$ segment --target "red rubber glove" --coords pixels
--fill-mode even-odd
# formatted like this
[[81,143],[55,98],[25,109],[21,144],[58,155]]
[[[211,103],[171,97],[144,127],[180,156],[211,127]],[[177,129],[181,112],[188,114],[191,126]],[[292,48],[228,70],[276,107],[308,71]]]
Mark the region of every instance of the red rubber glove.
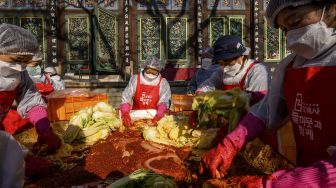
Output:
[[129,127],[131,126],[131,121],[130,112],[131,108],[130,104],[126,103],[124,103],[120,105],[120,109],[122,121],[124,126]]
[[51,169],[51,162],[46,159],[42,157],[28,155],[25,159],[25,173],[27,177],[41,177],[46,175],[50,173]]
[[152,119],[152,123],[155,124],[163,117],[164,117],[165,113],[167,110],[167,105],[163,103],[160,103],[157,107],[157,112],[154,118]]
[[132,123],[131,122],[131,118],[129,113],[124,113],[122,116],[122,121],[124,126],[129,127],[130,127]]
[[205,167],[208,170],[213,178],[219,178],[223,177],[230,166],[234,157],[239,150],[248,142],[254,139],[264,131],[265,127],[263,121],[249,113],[238,123],[238,126],[219,143],[218,146],[210,150],[203,156],[200,164],[199,171],[202,175]]
[[199,174],[203,174],[205,168],[209,170],[212,177],[215,178],[219,178],[224,177],[224,176],[226,172],[229,168],[230,167],[234,157],[239,150],[239,148],[235,146],[235,144],[229,138],[225,138],[221,143],[214,148],[210,150],[202,156],[202,159],[199,168]]
[[156,124],[161,118],[157,116],[155,116],[152,120],[152,124]]

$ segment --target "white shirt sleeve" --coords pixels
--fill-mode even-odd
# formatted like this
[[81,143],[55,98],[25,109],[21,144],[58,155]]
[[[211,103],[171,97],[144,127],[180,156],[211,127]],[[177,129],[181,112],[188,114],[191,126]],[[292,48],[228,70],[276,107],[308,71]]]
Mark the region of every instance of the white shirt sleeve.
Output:
[[122,95],[121,104],[126,103],[130,104],[132,107],[133,103],[133,99],[135,95],[137,84],[137,76],[139,75],[135,74],[137,75],[133,75],[130,79],[128,84],[122,93]]
[[168,106],[166,107],[169,108],[169,106],[171,98],[171,91],[170,86],[168,82],[165,78],[162,78],[160,85],[160,93],[158,104],[163,103],[164,103]]

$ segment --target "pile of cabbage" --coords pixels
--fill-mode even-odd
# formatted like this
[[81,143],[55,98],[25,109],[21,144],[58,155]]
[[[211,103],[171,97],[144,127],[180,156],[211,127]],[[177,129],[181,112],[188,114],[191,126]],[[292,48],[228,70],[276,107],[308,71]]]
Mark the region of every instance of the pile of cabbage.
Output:
[[228,125],[229,132],[234,129],[239,120],[248,110],[249,106],[250,96],[245,92],[237,88],[229,90],[218,90],[210,92],[203,93],[195,97],[192,105],[192,109],[198,111],[198,127],[209,127],[210,123],[209,122],[211,115],[218,115],[223,117],[229,121],[229,127]]
[[149,170],[143,169],[138,169],[129,175],[122,178],[114,182],[108,186],[106,187],[109,188],[176,188],[177,186],[176,182],[171,178],[167,176],[159,174],[157,174]]
[[193,129],[188,127],[186,123],[179,121],[176,116],[169,115],[161,119],[156,127],[147,127],[144,129],[142,134],[145,140],[146,140],[162,144],[169,145],[176,147],[187,147],[206,148],[210,148],[212,140],[216,137],[217,128],[204,129]]
[[122,124],[115,109],[110,105],[103,102],[99,102],[93,107],[85,108],[81,110],[72,116],[69,122],[68,127],[63,136],[64,142],[69,144],[75,141],[83,142],[89,145],[93,144],[98,140],[107,138],[111,131],[115,131],[121,128]]

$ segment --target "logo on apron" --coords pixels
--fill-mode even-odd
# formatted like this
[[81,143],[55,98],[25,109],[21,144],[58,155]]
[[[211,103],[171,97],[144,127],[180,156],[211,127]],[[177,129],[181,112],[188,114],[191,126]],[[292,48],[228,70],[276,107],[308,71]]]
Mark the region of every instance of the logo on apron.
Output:
[[297,125],[299,129],[299,133],[301,136],[305,136],[309,138],[310,140],[314,140],[314,130],[313,128],[318,131],[322,130],[322,124],[320,120],[316,118],[319,117],[320,112],[320,108],[318,103],[305,103],[303,100],[302,94],[301,93],[297,93],[295,101],[294,107],[292,110],[291,119],[292,117],[292,122]]
[[141,94],[140,101],[141,101],[143,105],[149,105],[151,103],[152,99],[152,95],[146,95],[146,92],[142,92]]

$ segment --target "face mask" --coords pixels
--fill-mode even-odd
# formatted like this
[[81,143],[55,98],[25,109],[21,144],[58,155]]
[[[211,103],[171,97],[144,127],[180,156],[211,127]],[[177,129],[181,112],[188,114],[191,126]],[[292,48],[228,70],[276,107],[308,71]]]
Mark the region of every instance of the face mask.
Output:
[[224,74],[230,75],[231,76],[235,76],[240,70],[242,66],[241,64],[237,63],[233,65],[231,65],[225,66],[224,69]]
[[8,76],[14,74],[24,71],[26,69],[26,65],[21,63],[9,63],[1,61],[0,70],[0,74],[4,76]]
[[149,73],[144,73],[144,77],[149,81],[152,81],[158,77],[158,75],[148,74]]
[[287,32],[287,43],[288,49],[294,52],[298,55],[303,57],[307,59],[311,59],[317,56],[326,50],[330,47],[329,43],[331,37],[335,32],[335,28],[328,28],[326,24],[322,21],[324,16],[325,6],[322,13],[321,20],[317,23],[305,26],[297,29],[291,30]]
[[30,66],[26,67],[26,69],[27,71],[30,76],[40,76],[41,74],[41,67],[38,65],[34,67],[28,67]]

